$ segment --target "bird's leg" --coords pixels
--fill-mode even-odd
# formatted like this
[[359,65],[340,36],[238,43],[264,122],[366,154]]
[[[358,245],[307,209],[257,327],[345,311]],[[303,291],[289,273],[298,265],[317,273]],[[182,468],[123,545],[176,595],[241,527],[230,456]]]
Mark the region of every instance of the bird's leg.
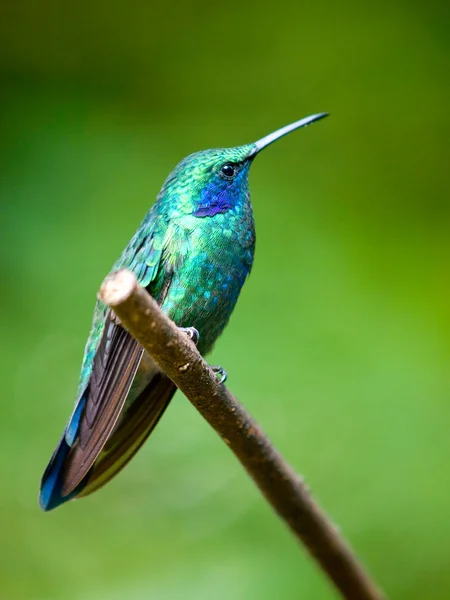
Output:
[[[179,327],[180,331],[185,332],[195,345],[197,345],[200,338],[200,335],[197,329],[193,327]],[[210,367],[215,374],[219,382],[220,383],[224,383],[227,379],[228,375],[225,369],[220,366],[215,366],[217,365],[211,366]]]
[[197,345],[200,338],[200,335],[197,329],[193,327],[189,327],[185,328],[186,327],[181,327],[179,328],[182,332],[186,333],[191,340],[196,345]]
[[220,366],[214,366],[210,365],[210,367],[215,374],[218,380],[221,384],[225,382],[226,381],[228,376],[227,371]]

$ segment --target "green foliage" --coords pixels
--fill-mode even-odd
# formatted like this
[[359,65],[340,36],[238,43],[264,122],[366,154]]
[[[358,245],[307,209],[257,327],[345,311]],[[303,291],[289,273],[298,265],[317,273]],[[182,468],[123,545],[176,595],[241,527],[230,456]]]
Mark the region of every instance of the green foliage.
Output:
[[80,363],[98,286],[137,227],[170,170],[180,158],[198,149],[247,143],[309,113],[328,110],[332,116],[316,126],[294,133],[264,152],[254,163],[250,180],[257,230],[256,263],[228,328],[210,360],[227,368],[230,387],[251,411],[294,467],[303,473],[314,492],[393,599],[445,600],[450,593],[448,503],[450,314],[448,297],[450,268],[448,181],[449,91],[444,77],[450,42],[441,3],[384,2],[371,5],[246,3],[126,4],[77,3],[76,11],[58,2],[10,3],[1,21],[1,145],[3,401],[0,408],[1,529],[1,590],[8,600],[196,599],[334,598],[326,582],[264,502],[228,450],[181,396],[177,396],[143,451],[118,478],[98,494],[46,515],[39,511],[36,498],[39,478],[74,402]]

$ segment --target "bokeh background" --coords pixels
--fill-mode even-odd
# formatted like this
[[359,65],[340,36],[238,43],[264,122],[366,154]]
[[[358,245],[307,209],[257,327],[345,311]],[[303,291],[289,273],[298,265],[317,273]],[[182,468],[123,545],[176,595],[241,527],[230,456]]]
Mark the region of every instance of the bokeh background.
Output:
[[244,144],[311,112],[330,111],[332,117],[275,144],[255,161],[250,180],[257,226],[257,260],[232,320],[210,360],[227,368],[230,387],[247,406],[295,468],[304,474],[314,493],[392,598],[442,600],[450,596],[450,437],[450,268],[448,11],[441,2],[381,1],[375,3],[201,2],[178,3],[24,0],[2,4],[0,21],[1,147],[2,400],[0,407],[0,554],[1,596],[9,600],[222,599],[321,599],[337,597],[327,582],[268,507],[232,455],[181,395],[177,396],[146,447],[117,479],[93,496],[44,515],[37,507],[38,481],[73,405],[82,353],[98,286],[138,225],[171,168],[185,155],[202,148]]

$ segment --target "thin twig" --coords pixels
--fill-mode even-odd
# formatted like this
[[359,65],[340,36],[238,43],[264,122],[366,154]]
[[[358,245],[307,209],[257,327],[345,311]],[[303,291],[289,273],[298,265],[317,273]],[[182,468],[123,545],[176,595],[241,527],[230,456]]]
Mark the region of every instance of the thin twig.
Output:
[[259,426],[239,402],[217,378],[191,341],[161,310],[157,304],[138,283],[131,271],[121,270],[105,278],[98,297],[112,308],[126,328],[148,352],[159,366],[177,386],[232,450],[275,510],[302,542],[346,600],[383,600],[383,595],[372,581],[333,524],[313,500],[301,477],[296,474],[272,445]]

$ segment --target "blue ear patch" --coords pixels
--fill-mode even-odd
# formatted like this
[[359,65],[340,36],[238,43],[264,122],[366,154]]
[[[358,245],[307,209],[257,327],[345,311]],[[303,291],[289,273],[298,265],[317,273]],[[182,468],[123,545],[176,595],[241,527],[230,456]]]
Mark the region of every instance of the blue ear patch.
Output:
[[202,198],[202,202],[193,213],[193,216],[200,217],[211,217],[220,213],[225,213],[232,208],[233,204],[232,199],[226,190],[222,190],[218,195],[209,195],[205,194],[205,198]]
[[198,197],[194,198],[193,216],[200,217],[211,217],[220,213],[226,213],[247,200],[248,196],[248,174],[251,162],[247,161],[245,164],[241,164],[237,169],[236,175],[232,179],[224,177],[219,174],[213,175],[212,173],[210,178],[201,189]]

